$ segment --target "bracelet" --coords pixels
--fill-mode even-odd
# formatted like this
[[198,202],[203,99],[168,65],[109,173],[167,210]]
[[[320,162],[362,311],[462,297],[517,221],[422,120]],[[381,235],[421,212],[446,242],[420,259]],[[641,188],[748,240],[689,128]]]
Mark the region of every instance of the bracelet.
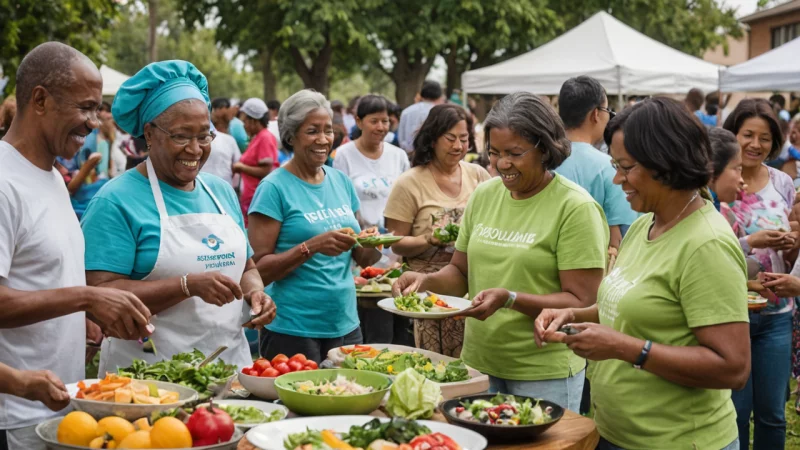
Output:
[[646,361],[652,346],[652,341],[646,339],[646,341],[639,356],[633,366],[636,369],[641,370],[643,365]]
[[517,293],[512,291],[509,291],[509,295],[507,300],[504,306],[504,308],[512,308],[515,302],[517,297]]
[[312,257],[311,252],[305,242],[304,242],[300,244],[300,248],[301,254],[305,257]]
[[187,297],[191,297],[190,290],[189,292],[188,285],[188,274],[186,274],[181,277],[181,287],[183,292]]

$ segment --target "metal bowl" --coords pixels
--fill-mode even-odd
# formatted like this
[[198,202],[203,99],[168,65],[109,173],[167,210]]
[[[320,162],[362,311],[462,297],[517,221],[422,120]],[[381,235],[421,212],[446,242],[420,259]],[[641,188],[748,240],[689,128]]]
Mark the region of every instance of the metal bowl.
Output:
[[[193,389],[180,385],[171,383],[156,381],[133,380],[136,381],[155,385],[160,389],[164,389],[179,393],[179,402],[159,405],[125,404],[83,399],[71,398],[71,404],[76,410],[86,412],[98,420],[105,417],[112,416],[118,416],[130,421],[133,421],[143,417],[150,417],[153,412],[157,412],[174,409],[183,405],[188,402],[192,402],[198,399],[198,393]],[[92,380],[87,380],[87,386]]]
[[[522,425],[518,426],[494,425],[460,419],[449,412],[465,401],[485,400],[490,401],[497,394],[480,394],[461,397],[449,400],[439,405],[440,411],[449,423],[472,430],[486,437],[489,442],[528,441],[543,433],[561,419],[564,414],[564,408],[552,402],[545,400],[538,400],[542,407],[552,407],[551,421],[540,425]],[[518,400],[523,401],[528,398],[535,403],[537,399],[530,397],[515,395]]]
[[[48,450],[87,450],[87,447],[76,446],[58,443],[57,438],[57,429],[63,417],[59,417],[40,423],[35,430],[37,435],[45,444]],[[236,427],[232,437],[228,442],[207,446],[197,447],[183,450],[235,450],[239,442],[243,436],[243,431]]]

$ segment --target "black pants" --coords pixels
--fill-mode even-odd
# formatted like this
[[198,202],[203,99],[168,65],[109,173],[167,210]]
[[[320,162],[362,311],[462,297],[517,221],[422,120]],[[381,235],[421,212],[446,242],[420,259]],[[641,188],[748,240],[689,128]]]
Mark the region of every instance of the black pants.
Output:
[[365,308],[359,307],[358,311],[364,342],[368,344],[392,344],[414,347],[414,338],[412,324],[410,319],[396,315],[378,308]]
[[338,347],[364,343],[363,342],[360,326],[353,331],[344,336],[336,338],[328,338],[320,339],[295,336],[274,332],[264,329],[260,332],[259,339],[259,351],[260,355],[270,360],[279,354],[284,354],[290,357],[297,353],[301,353],[309,359],[318,363],[327,358],[328,351]]
[[8,450],[8,446],[6,432],[5,430],[0,430],[0,450]]

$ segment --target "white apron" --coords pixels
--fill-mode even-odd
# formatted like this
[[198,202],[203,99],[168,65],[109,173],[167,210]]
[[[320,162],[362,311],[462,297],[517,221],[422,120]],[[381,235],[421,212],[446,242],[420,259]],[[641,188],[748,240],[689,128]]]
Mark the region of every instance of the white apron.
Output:
[[[143,352],[141,343],[110,338],[104,340],[101,351],[100,378],[106,372],[130,366],[133,359],[142,359],[151,363],[170,358],[177,353],[190,352],[195,348],[208,355],[221,345],[225,345],[229,348],[219,356],[226,362],[242,368],[252,364],[252,359],[242,325],[249,320],[249,306],[242,300],[236,300],[221,307],[209,304],[196,296],[187,299],[159,313],[151,322],[156,327],[152,336],[158,355]],[[240,283],[247,259],[247,243],[245,235],[234,219],[230,217],[212,192],[198,175],[196,182],[208,193],[218,208],[219,213],[203,213],[168,216],[162,193],[150,159],[146,163],[148,176],[160,217],[161,227],[159,252],[154,268],[143,280],[151,281],[183,276],[212,271],[217,271]]]

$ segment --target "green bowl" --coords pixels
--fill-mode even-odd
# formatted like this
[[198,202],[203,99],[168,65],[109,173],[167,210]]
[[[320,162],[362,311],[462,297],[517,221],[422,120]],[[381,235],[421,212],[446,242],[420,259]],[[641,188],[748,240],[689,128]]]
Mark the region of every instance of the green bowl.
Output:
[[[346,369],[330,369],[326,370],[302,371],[284,374],[275,380],[275,387],[282,403],[294,413],[305,416],[342,415],[368,415],[377,409],[391,386],[392,382],[391,378],[381,373]],[[344,396],[328,396],[308,394],[294,391],[290,385],[296,382],[309,381],[316,383],[335,380],[340,375],[363,386],[371,386],[376,390],[367,394]]]

